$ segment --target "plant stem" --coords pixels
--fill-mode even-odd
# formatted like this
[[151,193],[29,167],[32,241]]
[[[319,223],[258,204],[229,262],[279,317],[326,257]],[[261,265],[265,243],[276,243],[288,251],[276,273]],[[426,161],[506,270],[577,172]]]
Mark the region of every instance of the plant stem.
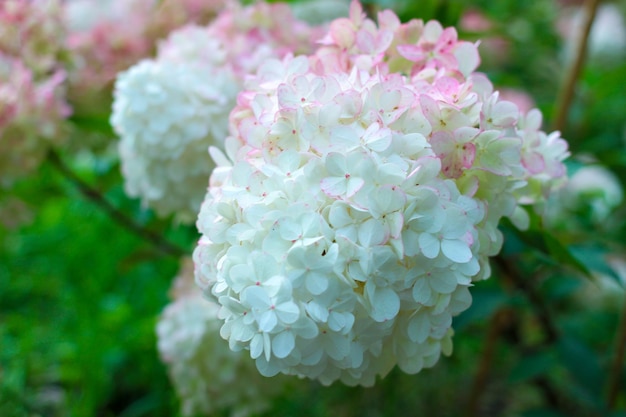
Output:
[[487,384],[489,374],[493,361],[495,349],[498,339],[504,327],[510,323],[510,311],[503,309],[499,309],[492,317],[490,321],[489,328],[483,350],[478,367],[471,386],[466,413],[467,417],[481,416],[479,408],[481,403],[482,394],[487,391],[485,388]]
[[521,276],[515,267],[511,265],[509,261],[500,254],[493,259],[503,274],[519,289],[523,292],[532,305],[546,336],[545,344],[553,344],[559,338],[559,333],[549,310],[546,304],[541,296],[534,287],[528,280]]
[[120,225],[153,245],[159,250],[165,254],[177,257],[185,256],[188,252],[180,248],[167,241],[160,235],[138,224],[114,206],[96,189],[83,180],[65,164],[59,155],[52,149],[48,155],[48,159],[55,168],[68,180],[89,200],[95,204],[105,212],[109,217]]
[[561,86],[556,103],[556,108],[554,120],[554,130],[562,131],[566,124],[576,85],[584,64],[589,35],[594,20],[596,15],[598,6],[601,0],[586,0],[584,8],[584,17],[583,28],[577,41],[574,59],[571,64]]
[[366,16],[374,21],[376,21],[379,9],[378,5],[376,3],[370,2],[366,2],[368,3],[362,3],[363,11],[365,12]]
[[609,369],[608,388],[607,403],[609,410],[614,409],[616,404],[619,392],[621,378],[624,366],[624,359],[626,348],[626,299],[625,299],[622,306],[622,313],[617,331],[615,342],[615,353]]

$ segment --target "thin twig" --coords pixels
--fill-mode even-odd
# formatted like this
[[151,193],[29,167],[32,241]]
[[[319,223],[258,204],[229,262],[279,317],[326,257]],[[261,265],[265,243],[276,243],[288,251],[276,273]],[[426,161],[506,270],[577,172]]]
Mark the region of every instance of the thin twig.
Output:
[[85,197],[99,207],[113,220],[122,226],[153,245],[162,252],[168,255],[179,257],[186,255],[187,252],[164,239],[163,237],[156,233],[143,227],[135,222],[110,203],[99,191],[91,186],[83,180],[65,164],[58,154],[53,150],[48,153],[48,159],[55,168],[67,179],[74,184]]
[[617,332],[615,342],[615,353],[609,370],[607,403],[609,410],[614,409],[617,401],[620,385],[620,381],[624,366],[624,360],[626,348],[626,300],[625,298],[622,308],[622,313],[619,326]]
[[569,111],[577,82],[585,61],[587,45],[590,31],[597,12],[598,6],[601,0],[586,0],[584,10],[584,21],[582,30],[576,44],[575,56],[562,83],[556,103],[556,110],[554,120],[554,130],[562,131],[566,124]]
[[499,255],[493,258],[501,271],[507,278],[511,280],[513,284],[523,292],[532,305],[543,329],[546,336],[545,344],[553,344],[559,337],[559,333],[549,310],[544,300],[534,287],[528,280],[521,276],[515,267],[511,266],[508,260],[501,255]]
[[480,361],[470,389],[466,414],[467,417],[472,417],[480,415],[479,407],[481,402],[482,394],[486,392],[486,387],[490,370],[492,366],[496,344],[504,327],[510,322],[510,311],[503,309],[499,309],[492,317],[490,321],[489,328]]
[[362,7],[367,17],[375,21],[376,21],[378,15],[379,9],[379,8],[377,4],[372,2],[367,2],[369,3],[363,3]]

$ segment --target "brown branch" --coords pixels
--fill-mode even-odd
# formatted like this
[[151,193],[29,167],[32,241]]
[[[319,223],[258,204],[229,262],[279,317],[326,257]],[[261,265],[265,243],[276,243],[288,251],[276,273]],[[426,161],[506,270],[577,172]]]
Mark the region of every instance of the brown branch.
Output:
[[562,131],[566,124],[576,85],[584,64],[589,35],[594,20],[596,15],[598,6],[601,0],[586,0],[584,8],[585,13],[583,27],[579,37],[577,41],[574,59],[571,64],[560,88],[556,104],[556,110],[554,120],[554,130]]
[[614,409],[617,401],[624,364],[624,360],[626,348],[626,300],[625,298],[622,308],[622,313],[619,325],[615,339],[615,351],[613,359],[610,365],[608,381],[608,388],[607,403],[609,410]]
[[143,227],[135,222],[110,203],[101,193],[83,180],[65,164],[57,153],[52,149],[48,155],[48,159],[55,168],[59,172],[68,180],[89,200],[100,208],[113,220],[121,226],[129,230],[141,238],[147,241],[153,245],[159,250],[165,254],[177,257],[187,255],[187,252],[166,240],[160,235]]
[[496,344],[504,328],[511,323],[511,312],[505,309],[499,309],[492,317],[490,321],[489,328],[480,361],[475,375],[470,390],[466,412],[466,417],[472,417],[481,415],[479,407],[482,399],[482,394],[486,392],[486,386],[493,361]]
[[367,2],[369,3],[362,3],[363,10],[367,17],[374,21],[376,21],[378,16],[379,8],[377,4],[375,3]]
[[545,333],[546,337],[545,344],[553,344],[559,337],[559,333],[547,305],[539,293],[529,280],[521,276],[516,268],[506,259],[501,254],[492,258],[500,270],[515,286],[523,292],[532,305],[534,310]]

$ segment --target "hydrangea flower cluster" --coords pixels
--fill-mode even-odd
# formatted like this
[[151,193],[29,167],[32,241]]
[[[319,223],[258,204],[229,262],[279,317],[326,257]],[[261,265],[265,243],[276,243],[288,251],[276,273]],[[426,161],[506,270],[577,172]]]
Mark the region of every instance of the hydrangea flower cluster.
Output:
[[[111,0],[71,0],[64,6],[64,16],[68,29],[67,47],[74,61],[70,80],[73,88],[69,91],[73,101],[80,101],[81,106],[90,105],[97,93],[108,93],[117,73],[130,67],[138,61],[151,55],[155,48],[157,41],[185,23],[194,22],[204,24],[209,22],[229,0],[204,1],[194,0],[169,0],[156,2],[152,0],[127,0],[123,1]],[[108,102],[99,98],[98,102]]]
[[70,108],[65,102],[65,71],[57,64],[62,55],[62,45],[64,37],[59,2],[52,0],[7,0],[0,3],[0,186],[7,187],[15,180],[31,172],[38,166],[51,146],[61,144],[63,140],[63,127],[61,122],[70,114]]
[[438,22],[413,20],[403,25],[392,11],[380,12],[377,25],[365,17],[358,2],[351,4],[350,17],[334,20],[319,49],[312,55],[268,61],[247,84],[231,114],[230,134],[223,153],[211,148],[217,166],[196,224],[202,236],[194,253],[196,280],[208,295],[221,304],[222,334],[233,350],[248,350],[262,375],[293,374],[318,379],[325,385],[339,379],[347,384],[373,385],[377,375],[384,376],[395,364],[410,374],[434,365],[442,353],[452,352],[452,318],[471,305],[470,285],[490,275],[488,258],[499,252],[503,239],[496,226],[503,216],[511,216],[520,224],[524,222],[522,204],[538,203],[565,173],[562,161],[567,155],[567,145],[556,132],[548,135],[540,130],[541,115],[536,109],[523,116],[512,102],[502,101],[485,76],[474,72],[479,62],[476,44],[460,41],[454,28],[443,28]]
[[607,230],[616,227],[614,220],[610,215],[615,209],[621,205],[624,199],[623,188],[617,176],[610,169],[588,160],[588,164],[579,168],[571,175],[567,185],[551,196],[546,208],[546,219],[551,227],[558,228],[571,232],[581,229],[589,228],[590,223],[596,228]]
[[[271,404],[271,399],[284,390],[289,380],[279,378],[268,381],[259,375],[252,360],[241,352],[233,352],[219,339],[219,328],[221,323],[218,317],[219,305],[204,299],[193,281],[193,264],[190,259],[186,259],[173,286],[173,301],[164,310],[157,325],[158,349],[161,357],[168,368],[171,380],[181,400],[181,413],[186,416],[209,415],[220,412],[228,411],[231,416],[244,417],[265,411]],[[236,385],[238,389],[223,389]]]
[[208,179],[214,166],[207,152],[209,145],[221,146],[228,132],[228,113],[236,103],[236,96],[243,83],[244,76],[255,69],[267,59],[281,57],[291,51],[310,52],[314,32],[309,26],[295,19],[286,5],[259,3],[248,7],[233,7],[220,14],[216,20],[206,27],[188,26],[174,32],[160,45],[158,56],[153,60],[144,60],[119,76],[115,85],[113,113],[110,121],[121,138],[119,146],[126,189],[130,196],[139,197],[161,215],[176,214],[180,221],[191,221],[195,219],[208,185]]
[[63,142],[62,126],[61,121],[69,115],[70,110],[64,100],[64,91],[63,84],[65,76],[61,70],[42,80],[36,80],[34,74],[20,59],[0,54],[0,186],[8,186],[15,180],[35,170],[51,146],[58,145]]
[[16,57],[20,57],[26,67],[33,71],[35,77],[45,76],[57,68],[59,59],[64,55],[64,45],[66,32],[63,24],[62,13],[62,6],[58,0],[5,0],[0,3],[0,52]]

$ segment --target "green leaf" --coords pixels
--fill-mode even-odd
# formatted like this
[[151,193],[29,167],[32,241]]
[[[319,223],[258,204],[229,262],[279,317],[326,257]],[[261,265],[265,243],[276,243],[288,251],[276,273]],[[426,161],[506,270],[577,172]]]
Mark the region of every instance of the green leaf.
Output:
[[589,269],[576,257],[572,253],[569,248],[564,245],[556,238],[552,235],[546,232],[543,233],[543,238],[549,253],[553,258],[554,260],[558,261],[562,264],[570,266],[585,276],[586,278],[593,279],[593,275]]
[[572,246],[570,250],[573,256],[580,260],[589,270],[606,275],[610,277],[622,287],[624,284],[621,277],[616,273],[614,269],[609,266],[606,259],[608,252],[602,248],[596,245],[593,246],[589,245],[583,246]]
[[69,117],[69,121],[73,123],[77,128],[89,132],[95,132],[104,134],[112,137],[116,135],[115,134],[110,124],[108,117],[95,116],[91,115],[74,115]]
[[550,372],[556,362],[556,357],[555,352],[550,350],[551,351],[543,351],[528,355],[523,357],[512,370],[508,380],[513,383],[523,382],[544,374]]
[[581,389],[576,391],[580,393],[579,399],[598,407],[602,405],[602,391],[604,380],[604,373],[599,360],[595,353],[590,349],[580,340],[570,336],[564,335],[559,341],[557,345],[558,355],[559,360],[572,376],[576,385]]
[[556,237],[548,231],[543,228],[541,218],[531,210],[528,210],[530,221],[530,226],[528,230],[524,231],[517,229],[511,222],[507,220],[503,222],[504,227],[508,230],[512,232],[515,237],[524,244],[546,256],[546,260],[557,265],[568,266],[579,272],[585,277],[589,279],[594,279],[593,275],[587,266],[578,258],[573,254],[571,250]]
[[497,289],[489,288],[481,288],[477,286],[472,290],[472,306],[454,319],[454,329],[459,330],[472,323],[482,322],[486,320],[494,314],[497,309],[506,304],[508,298],[503,292]]
[[545,409],[535,409],[531,410],[527,410],[521,414],[523,417],[567,417],[567,416],[563,414],[553,410]]

